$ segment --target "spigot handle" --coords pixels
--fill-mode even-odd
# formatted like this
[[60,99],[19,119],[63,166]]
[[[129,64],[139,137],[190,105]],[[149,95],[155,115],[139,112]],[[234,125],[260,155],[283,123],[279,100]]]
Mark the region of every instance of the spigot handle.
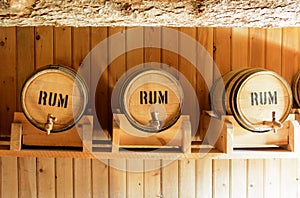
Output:
[[276,130],[279,129],[283,127],[283,124],[279,121],[276,120],[276,114],[274,110],[272,113],[272,121],[263,121],[263,125],[266,125],[272,128],[274,131],[274,132],[278,131]]
[[45,124],[44,128],[46,131],[48,135],[49,135],[51,131],[53,128],[54,122],[58,121],[56,120],[58,119],[51,114],[48,114],[47,117],[47,122]]

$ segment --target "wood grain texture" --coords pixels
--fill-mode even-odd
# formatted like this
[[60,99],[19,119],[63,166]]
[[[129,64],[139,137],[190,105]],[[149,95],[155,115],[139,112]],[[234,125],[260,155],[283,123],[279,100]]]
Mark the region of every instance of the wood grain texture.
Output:
[[252,27],[249,31],[249,66],[254,67],[265,67],[265,47],[266,31],[265,29],[253,28]]
[[248,165],[247,173],[248,177],[247,184],[248,184],[247,189],[247,196],[250,198],[259,197],[263,197],[264,195],[263,183],[264,177],[263,178],[264,170],[264,161],[262,160],[258,160],[252,159],[247,161]]
[[58,64],[70,67],[72,67],[72,28],[70,27],[55,27],[54,30],[53,35],[54,45],[53,43],[54,57],[54,64]]
[[161,185],[161,171],[160,167],[161,163],[161,160],[145,160],[145,164],[144,181],[144,197],[160,197],[162,196]]
[[2,158],[1,159],[1,171],[2,175],[1,184],[1,195],[3,198],[7,197],[16,198],[18,197],[18,167],[17,158],[15,157],[4,157]]
[[188,197],[192,198],[195,197],[195,176],[196,178],[195,172],[196,168],[195,167],[195,160],[191,159],[187,159],[185,160],[180,160],[179,163],[179,186],[179,197]]
[[232,29],[230,28],[214,28],[214,32],[213,36],[214,44],[213,58],[216,65],[222,75],[230,71],[231,69],[231,41]]
[[[16,58],[17,66],[17,73],[16,77],[17,81],[17,96],[19,99],[23,85],[28,77],[33,73],[35,65],[35,61],[34,40],[34,27],[17,27],[17,48],[16,46],[17,52],[17,60]],[[21,111],[21,104],[20,100],[17,100],[17,111]]]
[[[167,166],[159,167],[178,156],[176,154],[168,153],[142,155],[138,153],[130,156],[131,160],[127,159],[128,154],[122,152],[113,154],[109,152],[102,153],[104,158],[115,158],[101,161],[88,159],[94,157],[90,154],[74,151],[56,151],[24,150],[20,152],[8,151],[1,151],[1,155],[25,156],[23,157],[0,157],[0,184],[1,197],[127,197],[249,197],[299,197],[300,190],[299,177],[299,161],[294,153],[280,152],[270,154],[266,152],[239,153],[230,156],[236,158],[244,158],[231,160],[226,156],[214,153],[209,155],[212,159],[199,159],[197,154],[179,155],[180,161],[176,160]],[[60,63],[78,69],[80,64],[91,49],[109,36],[128,30],[134,27],[88,27],[84,28],[66,27],[2,27],[0,33],[0,91],[2,95],[0,102],[0,136],[6,136],[10,134],[10,127],[13,117],[13,112],[22,110],[18,100],[22,85],[26,78],[36,69],[42,66],[53,63]],[[213,58],[221,73],[246,66],[261,67],[272,70],[280,74],[290,83],[293,76],[299,69],[299,28],[295,27],[274,29],[240,28],[199,28],[180,28],[181,32],[187,34],[198,41]],[[188,79],[196,90],[198,99],[202,108],[209,108],[209,101],[203,97],[208,96],[208,91],[203,85],[203,76],[192,69],[187,61],[174,54],[150,47],[157,46],[178,45],[180,51],[180,37],[177,43],[169,43],[161,27],[142,27],[143,32],[137,36],[128,34],[124,34],[120,41],[109,41],[107,47],[108,53],[114,53],[113,45],[125,50],[136,43],[142,42],[150,48],[129,52],[117,58],[104,73],[99,82],[90,86],[97,86],[97,94],[102,98],[99,109],[103,110],[101,119],[104,124],[106,133],[110,133],[109,110],[110,94],[122,74],[127,70],[142,62],[163,61],[179,69]],[[208,66],[200,67],[205,75],[211,76],[211,84],[215,79],[215,72]],[[145,171],[137,173],[128,171],[137,166]],[[122,171],[108,166],[115,163],[120,163]],[[91,69],[91,82],[97,77]],[[147,158],[141,165],[136,158]],[[196,160],[185,159],[187,156]],[[62,158],[48,158],[58,156]],[[291,159],[279,159],[285,157]]]
[[127,183],[126,182],[126,160],[122,159],[114,159],[109,161],[110,168],[109,171],[109,197],[116,198],[126,198],[127,193],[126,188]]
[[212,197],[213,193],[213,177],[212,160],[210,159],[197,159],[196,162],[196,174],[195,184],[196,188],[195,197],[199,198],[204,197]]
[[231,50],[232,50],[231,54],[232,58],[232,70],[234,70],[245,67],[249,67],[249,29],[247,28],[238,28],[238,27],[232,29],[232,45]]
[[[72,63],[74,69],[77,70],[81,64],[83,60],[90,50],[90,28],[82,27],[78,28],[72,28],[72,57],[73,55]],[[88,84],[90,83],[88,82],[87,82]]]
[[79,198],[83,197],[90,198],[92,197],[92,182],[91,163],[91,159],[74,159],[74,198]]
[[[197,29],[193,28],[184,28],[180,28],[179,41],[179,47],[178,51],[179,57],[179,62],[178,69],[180,73],[179,80],[183,87],[184,93],[184,107],[183,114],[189,115],[193,117],[199,113],[198,109],[194,107],[199,106],[199,109],[203,110],[205,104],[202,100],[206,97],[204,97],[206,85],[201,74],[199,74],[199,67],[197,70]],[[192,126],[193,140],[200,140],[199,121],[192,119]],[[193,45],[189,46],[185,43],[185,37],[190,36],[194,41]],[[187,58],[183,56],[183,52],[188,49],[192,49],[190,53],[191,60],[187,60]],[[188,81],[188,86],[190,87],[185,88],[185,82]],[[190,62],[190,61],[194,61],[194,65]]]
[[19,197],[22,198],[32,197],[33,198],[37,198],[37,160],[35,157],[31,157],[23,158],[25,157],[22,157],[18,158],[18,170],[19,176],[18,174],[19,181],[18,179],[19,187]]
[[71,158],[56,158],[55,161],[55,175],[56,181],[55,179],[56,185],[55,183],[56,187],[55,193],[56,191],[56,197],[59,197],[64,198],[62,197],[69,198],[74,197],[73,193],[74,179],[73,174],[75,171],[73,168],[73,161],[75,161]]
[[[285,197],[298,197],[299,195],[299,187],[298,189],[299,183],[298,179],[299,181],[298,175],[299,169],[297,169],[298,165],[298,160],[296,159],[290,159],[286,160],[281,160],[281,167],[280,184],[281,188],[280,197],[284,196]],[[290,171],[293,170],[295,171]]]
[[280,197],[281,189],[280,185],[281,169],[281,163],[280,159],[265,159],[264,162],[264,196],[267,197],[271,197],[278,198]]
[[237,159],[235,160],[230,160],[230,197],[234,198],[247,197],[247,160],[242,160]]
[[94,128],[93,139],[108,139],[109,130],[108,132],[109,125],[109,120],[108,116],[110,107],[108,104],[110,100],[109,93],[109,72],[108,68],[104,70],[101,76],[97,75],[97,71],[99,68],[99,64],[108,65],[108,58],[105,54],[103,58],[99,57],[99,54],[103,54],[100,50],[98,45],[102,44],[104,49],[108,50],[108,28],[106,27],[91,28],[91,50],[93,50],[91,56],[91,80],[90,89],[95,91],[95,95],[91,95],[89,98],[90,104],[95,104],[95,106],[90,108],[97,113],[93,114],[98,116],[94,118],[94,122],[95,126]]
[[0,107],[0,129],[2,135],[9,135],[10,128],[10,124],[12,121],[13,116],[13,112],[16,111],[17,99],[18,97],[16,93],[17,87],[17,82],[16,73],[17,75],[16,66],[16,27],[8,27],[4,28],[0,31],[0,60],[1,65],[0,70],[0,80],[1,78],[0,87],[0,92],[2,96],[0,102],[1,100]]
[[46,197],[44,198],[51,197],[55,197],[55,162],[54,158],[37,158],[37,197]]
[[136,198],[138,198],[143,197],[144,193],[144,182],[143,184],[144,178],[143,172],[144,168],[144,161],[141,159],[129,159],[128,161],[127,159],[126,170],[127,168],[126,185],[127,183],[126,187],[127,197]]
[[213,176],[212,174],[213,180],[213,197],[222,197],[227,198],[225,197],[230,197],[230,187],[229,189],[230,183],[230,178],[229,171],[230,167],[229,160],[213,160]]
[[299,69],[299,63],[300,65],[299,58],[299,52],[300,48],[299,39],[299,28],[294,28],[290,27],[292,28],[284,28],[282,31],[282,75],[287,81],[287,82],[291,83],[292,79],[295,74]]
[[180,177],[178,168],[179,168],[178,162],[176,159],[175,161],[169,160],[162,160],[161,176],[162,180],[162,196],[165,197],[178,197],[179,195],[179,185],[178,181]]
[[109,171],[108,160],[104,159],[93,159],[92,162],[92,189],[93,197],[96,198],[108,198],[109,196]]
[[36,69],[53,63],[53,27],[49,26],[43,26],[41,27],[36,27],[35,30],[35,55],[35,67]]
[[278,28],[279,29],[267,29],[266,32],[266,53],[265,57],[266,61],[266,69],[271,70],[281,75],[282,71],[282,29]]
[[[209,96],[209,91],[213,83],[214,79],[213,80],[214,74],[214,66],[213,59],[214,51],[213,53],[214,47],[214,29],[212,28],[206,28],[202,27],[204,28],[197,28],[195,33],[193,33],[193,28],[190,28],[190,32],[189,35],[196,39],[198,42],[203,48],[202,50],[198,49],[196,49],[196,57],[197,61],[196,65],[197,69],[196,78],[196,92],[199,103],[200,109],[208,109],[210,108],[209,99],[208,94]],[[194,78],[192,76],[188,76],[189,80]],[[193,84],[193,81],[190,82]]]

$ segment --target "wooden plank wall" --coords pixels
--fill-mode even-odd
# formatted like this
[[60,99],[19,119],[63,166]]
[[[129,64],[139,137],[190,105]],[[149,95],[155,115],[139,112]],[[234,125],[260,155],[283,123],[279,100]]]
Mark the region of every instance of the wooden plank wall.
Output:
[[[78,159],[28,158],[2,157],[0,160],[0,198],[35,197],[74,197],[101,198],[110,197],[119,198],[123,197],[132,198],[153,198],[157,197],[170,198],[182,197],[183,198],[206,198],[215,197],[220,198],[233,197],[240,198],[247,197],[252,198],[263,197],[267,198],[272,197],[281,197],[298,198],[300,194],[299,181],[299,163],[297,159],[282,159],[220,160],[202,159],[194,160],[167,161],[163,160],[151,161],[138,160],[134,159],[128,160],[105,160],[105,162],[94,159]],[[156,167],[157,164],[169,164],[163,167],[151,171],[137,172],[130,172],[136,168],[141,168],[141,170],[147,170],[152,167]],[[115,163],[122,163],[124,170],[119,170],[108,166]]]
[[[0,194],[2,198],[11,197],[127,197],[133,198],[163,197],[167,198],[182,197],[283,197],[300,197],[300,163],[298,159],[237,159],[233,160],[189,159],[177,161],[159,160],[105,160],[106,163],[93,159],[49,158],[29,158],[1,157],[0,162]],[[9,27],[0,29],[0,91],[1,95],[0,104],[0,135],[9,136],[13,112],[21,110],[19,96],[24,81],[34,70],[44,65],[54,63],[62,64],[77,69],[85,56],[95,45],[107,37],[131,27],[83,27],[79,28],[63,27]],[[222,74],[234,69],[247,66],[262,67],[276,71],[290,82],[294,74],[299,70],[300,28],[268,29],[244,28],[174,28],[191,36],[205,47],[214,60]],[[101,78],[97,88],[101,96],[105,96],[104,101],[110,101],[110,94],[115,84],[124,71],[137,64],[156,60],[171,64],[186,76],[197,91],[201,109],[209,109],[209,102],[207,98],[209,90],[203,83],[203,78],[192,70],[186,69],[190,66],[182,57],[166,52],[149,48],[125,54],[115,60]],[[124,34],[120,47],[125,48],[136,39],[143,39],[143,42],[156,42],[162,45],[170,45],[161,28],[144,27],[142,37]],[[100,115],[107,115],[101,117],[101,123],[108,132],[111,128],[110,108],[102,102],[97,108]],[[149,171],[139,172],[130,172],[135,167],[145,170],[162,164],[169,165]],[[209,66],[200,68],[214,80],[216,76]],[[125,171],[118,170],[108,166],[117,163],[121,165]],[[179,35],[178,43],[172,43],[180,48],[182,44]],[[108,51],[113,43],[108,43]],[[200,138],[198,133],[195,139]]]
[[[102,102],[96,102],[96,110],[102,127],[109,133],[111,129],[111,110],[108,104],[115,84],[124,72],[136,65],[148,62],[161,62],[172,66],[187,78],[196,92],[200,109],[209,109],[209,87],[207,87],[201,74],[202,72],[210,84],[215,80],[217,72],[211,67],[200,62],[196,63],[201,72],[197,72],[195,68],[184,58],[180,55],[184,41],[181,34],[177,33],[178,41],[172,42],[164,29],[159,27],[144,27],[139,35],[131,35],[125,31],[133,27],[82,27],[78,28],[66,27],[8,27],[0,29],[0,72],[1,82],[0,91],[1,95],[0,106],[0,136],[10,136],[10,125],[15,111],[21,111],[20,94],[24,82],[36,69],[49,64],[59,64],[78,69],[86,55],[100,42],[116,33],[125,32],[119,40],[108,39],[107,46],[108,56],[106,61],[110,61],[113,48],[117,45],[119,50],[125,51],[135,42],[140,42],[146,45],[152,45],[161,46],[161,49],[146,48],[125,53],[113,61],[101,77],[98,84],[92,83],[92,87],[97,86],[96,96],[89,97]],[[250,28],[195,28],[181,27],[172,30],[187,34],[203,46],[214,60],[221,74],[246,66],[267,68],[281,74],[289,83],[299,68],[299,28],[270,29]],[[191,47],[191,55],[195,60],[204,55],[197,52],[196,45]],[[178,48],[178,54],[163,49],[168,48]],[[91,80],[97,77],[90,71]],[[198,133],[194,139],[199,139]]]

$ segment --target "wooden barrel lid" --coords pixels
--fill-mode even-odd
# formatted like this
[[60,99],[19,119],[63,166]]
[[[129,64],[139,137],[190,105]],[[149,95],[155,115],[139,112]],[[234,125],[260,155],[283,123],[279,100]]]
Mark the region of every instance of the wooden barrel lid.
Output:
[[274,118],[280,122],[284,122],[290,112],[292,105],[292,94],[291,89],[288,83],[280,76],[276,73],[271,71],[264,71],[256,70],[258,71],[253,71],[246,74],[237,80],[235,84],[232,88],[230,92],[230,107],[236,120],[238,121],[240,125],[249,130],[255,132],[264,132],[268,131],[272,129],[271,127],[264,124],[266,122],[271,122]]
[[183,102],[183,91],[180,84],[175,77],[161,69],[146,69],[132,74],[124,84],[120,96],[120,104],[121,110],[126,116],[130,123],[135,127],[146,132],[159,132],[169,127],[174,124],[181,114]]
[[50,121],[54,121],[53,125],[52,132],[58,132],[66,130],[72,127],[80,119],[84,112],[88,99],[88,93],[87,88],[83,80],[71,69],[58,65],[50,65],[42,68],[33,73],[26,81],[22,89],[21,98],[22,108],[24,113],[27,118],[33,125],[42,130],[47,131],[46,125],[49,121],[50,114],[54,118]]

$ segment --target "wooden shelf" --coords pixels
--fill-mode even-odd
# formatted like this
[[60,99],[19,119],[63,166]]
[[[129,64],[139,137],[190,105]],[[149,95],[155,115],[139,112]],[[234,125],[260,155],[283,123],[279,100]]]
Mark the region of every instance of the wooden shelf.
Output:
[[128,159],[193,159],[207,158],[216,159],[259,159],[282,158],[300,158],[300,152],[291,152],[281,148],[268,148],[246,149],[234,149],[232,153],[227,154],[220,151],[214,148],[210,148],[206,146],[202,148],[192,148],[190,153],[184,153],[180,152],[180,149],[152,151],[138,150],[139,149],[133,150],[122,149],[120,152],[114,153],[111,152],[111,147],[101,147],[97,146],[92,148],[92,153],[87,151],[77,150],[61,150],[53,148],[54,149],[23,149],[19,151],[14,151],[6,149],[0,150],[0,156],[32,157],[74,158],[87,158],[110,159],[120,159],[118,158]]
[[[295,140],[291,141],[287,136],[288,142],[287,146],[277,145],[266,145],[266,147],[261,146],[258,148],[238,148],[233,146],[232,141],[225,141],[224,137],[233,138],[227,128],[228,116],[226,117],[227,121],[219,126],[215,124],[216,127],[222,127],[221,137],[214,146],[200,141],[191,141],[190,152],[183,152],[180,144],[178,145],[169,145],[157,148],[155,145],[146,147],[141,146],[129,147],[123,146],[119,148],[118,152],[112,152],[113,148],[113,141],[109,139],[100,139],[96,140],[92,138],[92,118],[88,116],[85,116],[82,121],[79,133],[82,143],[78,144],[61,146],[59,143],[54,146],[51,146],[53,142],[52,138],[49,144],[35,145],[22,145],[22,136],[18,135],[8,138],[0,139],[0,156],[34,157],[72,158],[87,158],[110,159],[186,159],[198,159],[202,158],[221,159],[259,159],[282,158],[300,158],[300,150],[297,145],[300,140],[298,133],[299,133],[299,123],[297,122],[284,129],[289,131],[289,132],[285,134],[290,134],[290,130],[292,127],[295,133],[292,133]],[[217,123],[219,122],[216,118],[212,118],[208,113],[208,117],[201,117],[212,119]],[[25,126],[27,121],[21,118],[20,124]],[[20,149],[12,149],[9,147],[14,147],[19,144]],[[25,128],[21,128],[18,124],[19,129],[16,130],[21,132]],[[83,131],[91,131],[87,133],[83,133]],[[21,137],[18,141],[15,137]],[[20,118],[20,113],[16,117]],[[229,126],[232,127],[232,122]],[[232,121],[231,116],[229,120]],[[59,135],[57,139],[61,138]],[[15,126],[17,123],[13,123]]]

